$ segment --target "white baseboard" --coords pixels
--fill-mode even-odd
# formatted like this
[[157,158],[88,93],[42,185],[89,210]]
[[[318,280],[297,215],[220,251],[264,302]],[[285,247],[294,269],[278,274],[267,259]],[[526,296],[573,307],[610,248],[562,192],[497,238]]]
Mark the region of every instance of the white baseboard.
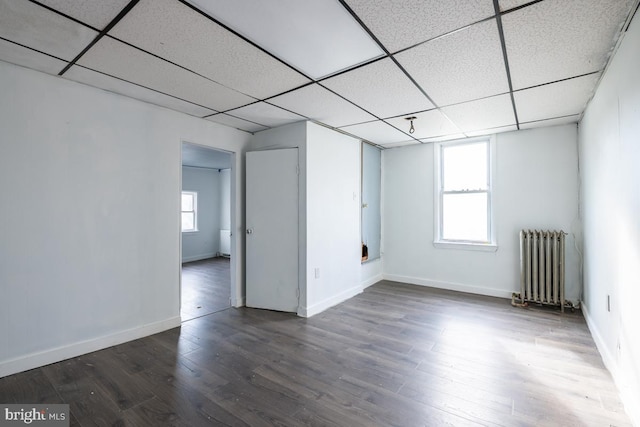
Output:
[[151,335],[180,326],[181,322],[180,316],[133,328],[97,338],[83,341],[35,353],[28,354],[24,356],[6,361],[0,362],[0,378],[17,373],[54,363],[71,358]]
[[511,299],[513,291],[508,291],[482,287],[471,285],[449,282],[445,282],[427,279],[397,275],[383,274],[383,279],[386,280],[399,282],[423,286],[462,292]]
[[628,384],[629,378],[621,372],[617,361],[613,354],[609,351],[603,338],[593,319],[589,313],[587,304],[581,301],[580,307],[590,332],[603,361],[605,366],[610,372],[617,387],[626,412],[630,419],[633,425],[640,426],[640,406],[637,405],[640,401],[640,384]]
[[361,293],[363,289],[361,286],[355,286],[336,295],[326,299],[320,302],[309,307],[300,307],[297,314],[302,317],[310,317],[338,304],[347,300],[352,297]]
[[382,274],[379,274],[375,276],[368,279],[361,283],[362,290],[363,290],[384,279]]
[[240,298],[232,298],[231,301],[231,306],[237,308],[246,306],[246,298],[247,297],[243,296]]
[[184,263],[202,260],[216,257],[217,253],[213,252],[214,253],[209,253],[191,256],[182,258],[182,263]]

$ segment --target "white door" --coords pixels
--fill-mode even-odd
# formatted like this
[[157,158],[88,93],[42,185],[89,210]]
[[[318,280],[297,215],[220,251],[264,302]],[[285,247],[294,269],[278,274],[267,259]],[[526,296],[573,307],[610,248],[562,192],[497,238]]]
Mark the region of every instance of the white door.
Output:
[[246,156],[246,255],[246,305],[250,307],[297,313],[298,304],[298,150],[293,148],[264,151],[248,152]]

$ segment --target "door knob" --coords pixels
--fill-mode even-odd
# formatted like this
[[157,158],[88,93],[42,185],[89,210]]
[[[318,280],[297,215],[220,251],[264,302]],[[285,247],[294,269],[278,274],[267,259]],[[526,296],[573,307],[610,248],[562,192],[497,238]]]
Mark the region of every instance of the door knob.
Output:
[[252,228],[248,228],[246,231],[247,234],[251,234],[253,233],[253,229]]

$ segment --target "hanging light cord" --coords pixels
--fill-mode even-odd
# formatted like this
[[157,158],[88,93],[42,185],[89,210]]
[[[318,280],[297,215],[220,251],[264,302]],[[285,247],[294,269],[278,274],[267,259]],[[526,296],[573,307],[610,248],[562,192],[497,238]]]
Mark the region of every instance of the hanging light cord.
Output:
[[412,134],[416,131],[415,130],[413,122],[416,118],[415,116],[410,116],[412,117],[406,117],[405,119],[410,121],[410,124],[409,133]]

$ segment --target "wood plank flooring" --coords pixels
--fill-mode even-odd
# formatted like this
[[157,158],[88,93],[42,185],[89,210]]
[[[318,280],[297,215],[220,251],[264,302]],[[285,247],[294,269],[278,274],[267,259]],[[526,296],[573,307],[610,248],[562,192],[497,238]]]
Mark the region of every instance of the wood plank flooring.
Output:
[[290,314],[251,309],[229,309],[189,321],[180,328],[37,369],[0,379],[0,402],[33,403],[71,403],[72,425],[157,426],[205,426],[209,425],[256,426],[597,426],[630,426],[608,371],[604,367],[580,313],[565,313],[539,308],[513,308],[508,300],[457,293],[382,281],[361,294],[308,320]]
[[208,259],[186,263],[182,265],[181,317],[183,321],[192,319],[219,311],[230,307],[230,259],[222,257]]

